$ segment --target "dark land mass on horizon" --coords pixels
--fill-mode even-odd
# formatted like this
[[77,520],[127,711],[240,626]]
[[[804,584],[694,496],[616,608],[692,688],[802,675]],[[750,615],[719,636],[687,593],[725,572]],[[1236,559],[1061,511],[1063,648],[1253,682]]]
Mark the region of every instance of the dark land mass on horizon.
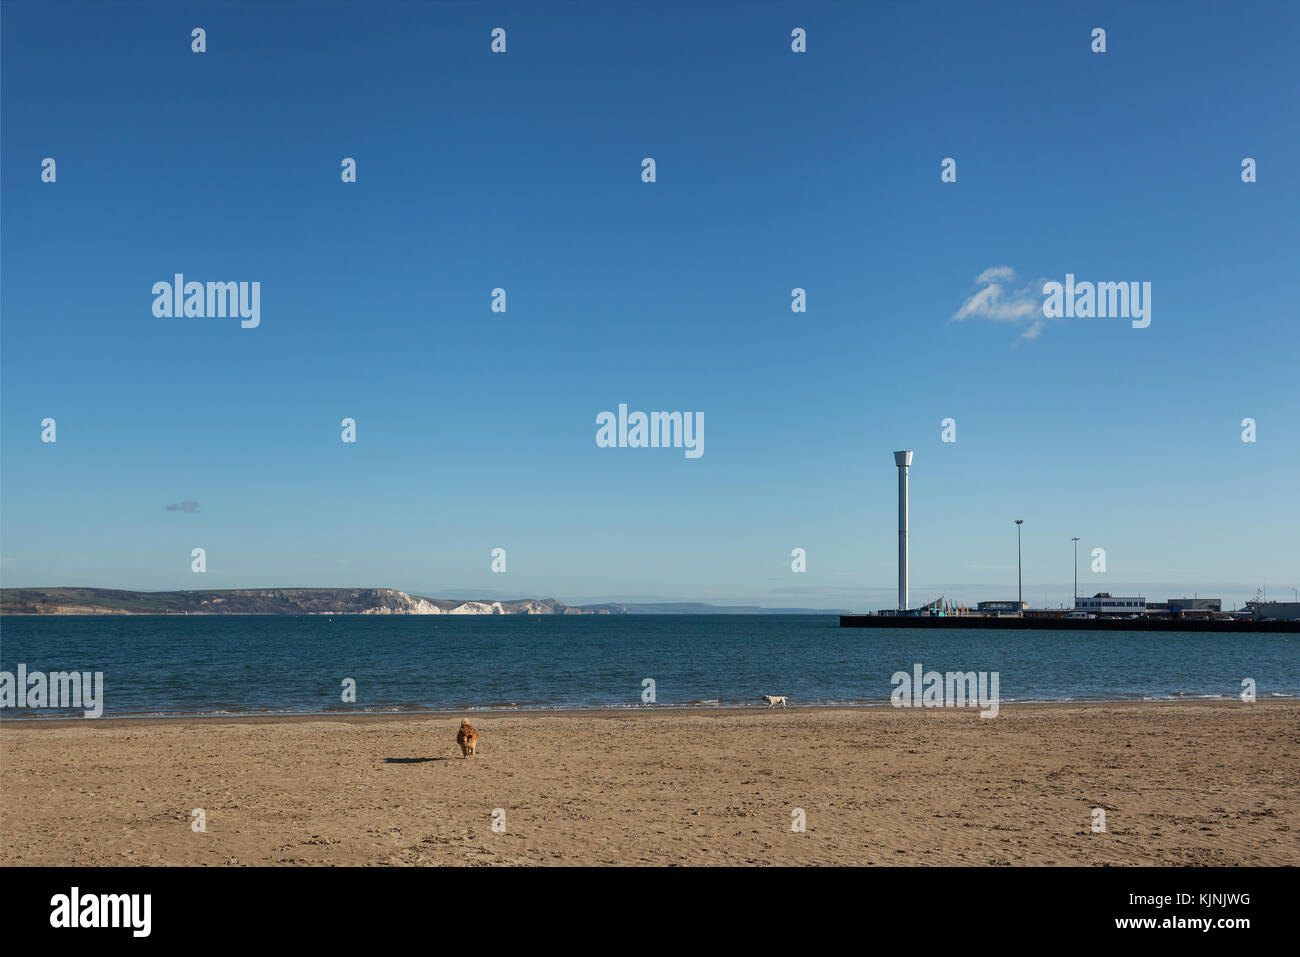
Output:
[[354,614],[458,614],[605,615],[640,614],[845,614],[845,609],[770,608],[748,605],[715,605],[701,602],[625,603],[618,602],[571,606],[552,598],[507,600],[457,600],[428,598],[386,588],[282,588],[162,591],[153,592],[84,587],[0,588],[0,614],[45,615],[111,614],[140,615],[229,614],[262,615],[299,614],[349,615]]

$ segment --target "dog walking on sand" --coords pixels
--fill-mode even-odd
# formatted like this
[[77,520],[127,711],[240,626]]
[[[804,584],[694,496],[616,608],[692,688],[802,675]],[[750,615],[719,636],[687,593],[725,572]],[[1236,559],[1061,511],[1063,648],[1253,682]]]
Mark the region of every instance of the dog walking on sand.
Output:
[[476,754],[477,738],[477,733],[467,719],[463,719],[456,736],[456,740],[462,751],[464,759]]

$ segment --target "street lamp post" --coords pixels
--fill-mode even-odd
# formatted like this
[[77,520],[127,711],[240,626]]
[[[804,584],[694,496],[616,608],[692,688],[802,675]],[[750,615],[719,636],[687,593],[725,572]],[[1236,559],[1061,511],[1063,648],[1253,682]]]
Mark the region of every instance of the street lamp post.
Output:
[[1021,552],[1021,531],[1020,527],[1024,520],[1018,519],[1014,521],[1017,526],[1018,552],[1018,614],[1023,615],[1023,600],[1022,577]]
[[1077,606],[1077,544],[1080,539],[1077,537],[1073,537],[1072,540],[1074,544],[1074,598],[1073,603],[1076,608]]

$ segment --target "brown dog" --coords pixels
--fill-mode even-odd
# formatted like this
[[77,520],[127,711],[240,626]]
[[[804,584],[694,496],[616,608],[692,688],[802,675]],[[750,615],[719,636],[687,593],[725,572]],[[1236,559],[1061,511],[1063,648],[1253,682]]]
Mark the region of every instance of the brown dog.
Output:
[[477,733],[467,719],[463,719],[456,736],[456,740],[463,753],[463,757],[467,758],[476,753],[477,737]]

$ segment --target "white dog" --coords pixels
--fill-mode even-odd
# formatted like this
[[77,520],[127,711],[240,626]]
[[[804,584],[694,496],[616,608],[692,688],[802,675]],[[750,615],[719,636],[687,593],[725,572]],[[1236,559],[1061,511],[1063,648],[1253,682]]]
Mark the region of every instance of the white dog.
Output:
[[770,708],[779,704],[783,708],[787,706],[787,696],[781,696],[763,695],[762,699],[767,702]]

